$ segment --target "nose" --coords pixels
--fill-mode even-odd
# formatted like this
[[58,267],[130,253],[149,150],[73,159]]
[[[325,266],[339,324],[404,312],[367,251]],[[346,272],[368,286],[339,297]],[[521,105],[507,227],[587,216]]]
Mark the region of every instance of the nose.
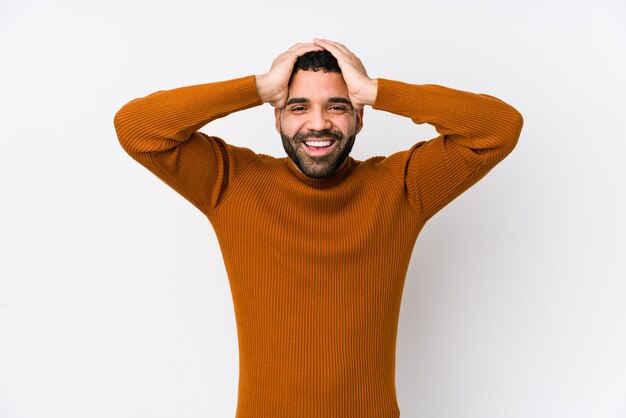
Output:
[[313,130],[320,131],[326,129],[330,129],[331,125],[331,122],[326,113],[323,109],[315,109],[310,112],[310,118],[308,122],[308,129]]

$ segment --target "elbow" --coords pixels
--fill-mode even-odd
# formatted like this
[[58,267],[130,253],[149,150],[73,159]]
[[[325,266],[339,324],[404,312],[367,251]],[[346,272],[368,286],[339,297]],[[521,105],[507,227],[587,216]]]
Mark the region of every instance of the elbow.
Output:
[[515,108],[509,107],[506,119],[502,121],[502,129],[500,134],[501,146],[504,156],[510,154],[516,147],[520,137],[524,122],[523,117]]
[[513,150],[516,146],[519,140],[523,126],[524,122],[523,117],[520,112],[515,109],[512,109],[512,113],[511,132],[510,131],[511,140],[510,138],[511,144],[510,150],[509,152]]
[[113,123],[117,136],[119,142],[122,147],[128,154],[133,155],[136,147],[136,129],[134,129],[132,108],[128,105],[133,102],[129,102],[122,107],[114,116]]
[[124,122],[123,108],[122,108],[114,115],[113,122],[114,128],[116,132],[118,139],[123,146],[123,137],[124,128],[123,130]]

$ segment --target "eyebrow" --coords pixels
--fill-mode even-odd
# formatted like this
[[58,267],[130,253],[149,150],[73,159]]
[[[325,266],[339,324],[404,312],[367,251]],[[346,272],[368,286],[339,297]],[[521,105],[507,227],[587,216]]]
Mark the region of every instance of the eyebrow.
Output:
[[[297,104],[308,103],[311,101],[310,100],[304,97],[293,97],[287,101],[286,105]],[[332,97],[327,100],[329,104],[330,103],[341,103],[351,105],[351,102],[347,99],[343,97]]]
[[351,101],[343,97],[332,97],[327,101],[330,103],[342,103],[346,104],[351,105]]
[[287,105],[289,105],[299,103],[308,103],[309,101],[309,100],[303,97],[296,97],[289,99],[286,104]]

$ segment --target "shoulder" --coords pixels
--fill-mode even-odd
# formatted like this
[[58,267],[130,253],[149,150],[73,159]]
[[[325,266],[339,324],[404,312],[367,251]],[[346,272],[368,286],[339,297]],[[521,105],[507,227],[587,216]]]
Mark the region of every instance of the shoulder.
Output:
[[388,156],[375,156],[363,161],[361,165],[365,168],[372,170],[385,171],[390,173],[395,176],[403,177],[407,158],[409,154],[410,150],[402,150],[404,151],[397,152]]
[[221,144],[229,158],[228,158],[233,174],[234,174],[251,169],[255,171],[275,168],[280,165],[280,159],[269,155],[258,153],[249,148],[234,145],[217,138]]
[[388,156],[373,156],[363,161],[355,160],[354,163],[353,175],[366,179],[370,185],[374,183],[387,184],[393,183],[398,184],[403,184],[406,161],[406,156],[409,150],[405,150]]

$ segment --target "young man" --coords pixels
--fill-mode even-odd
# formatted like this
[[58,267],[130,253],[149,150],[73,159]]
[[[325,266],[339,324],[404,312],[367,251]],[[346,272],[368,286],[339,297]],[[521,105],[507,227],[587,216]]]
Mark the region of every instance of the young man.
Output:
[[[515,109],[494,97],[430,85],[413,85],[390,80],[369,78],[360,60],[343,45],[318,38],[313,43],[297,44],[276,58],[267,74],[158,92],[126,104],[115,116],[115,125],[122,146],[134,158],[200,209],[213,225],[221,247],[235,307],[240,351],[240,368],[237,418],[266,417],[330,418],[394,418],[399,416],[395,387],[395,347],[399,310],[405,277],[415,240],[427,220],[486,174],[514,148],[522,128],[522,117]],[[441,136],[389,156],[357,161],[348,155],[363,123],[363,107],[367,106],[411,118],[415,123],[433,124]],[[210,121],[266,102],[275,107],[276,125],[288,157],[278,158],[258,154],[197,131]]]

